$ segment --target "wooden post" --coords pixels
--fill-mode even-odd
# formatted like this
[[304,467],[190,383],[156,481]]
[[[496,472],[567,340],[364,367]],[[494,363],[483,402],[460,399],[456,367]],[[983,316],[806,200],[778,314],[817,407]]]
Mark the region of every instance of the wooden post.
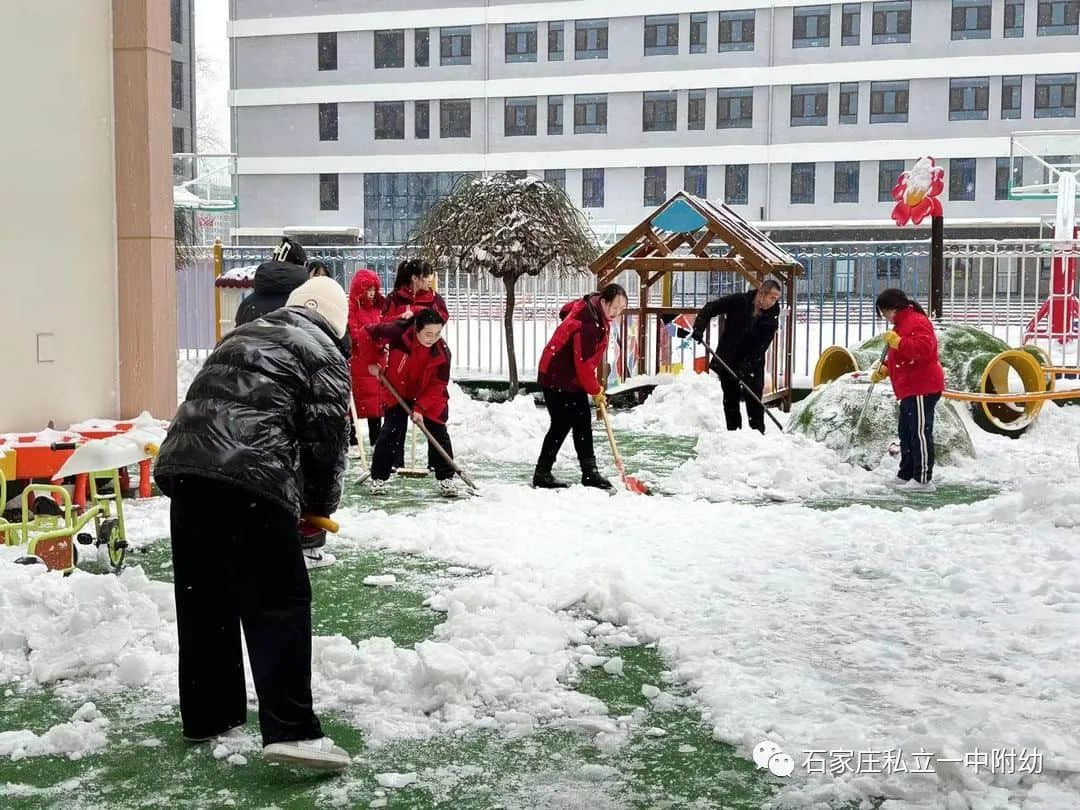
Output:
[[930,292],[930,308],[932,317],[936,320],[942,319],[943,301],[944,263],[943,246],[943,216],[933,216],[932,221]]
[[222,244],[220,239],[215,239],[213,247],[214,273],[214,278],[215,282],[214,289],[215,334],[215,343],[220,342],[222,337],[221,298],[221,291],[216,282],[220,278],[223,273],[223,253]]
[[644,375],[646,371],[646,360],[647,332],[646,311],[648,307],[648,300],[649,290],[647,286],[647,271],[639,271],[639,286],[638,341],[637,374]]
[[792,372],[794,365],[794,336],[796,325],[796,271],[793,269],[788,271],[786,286],[788,313],[784,352],[785,362],[785,382],[786,394],[782,402],[783,412],[789,412],[792,404],[793,382]]

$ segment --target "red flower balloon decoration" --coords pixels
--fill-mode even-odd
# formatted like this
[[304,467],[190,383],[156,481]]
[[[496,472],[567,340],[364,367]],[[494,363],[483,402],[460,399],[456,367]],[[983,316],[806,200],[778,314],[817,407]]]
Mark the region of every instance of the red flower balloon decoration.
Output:
[[924,157],[919,159],[911,170],[902,173],[892,191],[892,198],[897,201],[892,212],[892,218],[898,226],[903,226],[910,222],[917,226],[928,216],[942,216],[943,208],[938,197],[944,189],[944,169],[936,165],[932,157]]

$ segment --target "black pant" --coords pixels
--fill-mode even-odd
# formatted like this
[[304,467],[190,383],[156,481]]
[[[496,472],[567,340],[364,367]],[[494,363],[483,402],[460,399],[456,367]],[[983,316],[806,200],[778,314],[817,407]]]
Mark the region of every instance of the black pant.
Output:
[[377,442],[381,429],[382,421],[380,417],[367,418],[367,422],[369,433],[369,438],[371,446],[374,447]]
[[900,400],[900,414],[898,430],[901,450],[901,458],[898,477],[904,481],[914,479],[921,483],[926,483],[932,480],[934,461],[934,452],[933,429],[935,409],[942,394],[937,393],[928,395],[906,397]]
[[586,465],[595,464],[592,429],[592,412],[587,394],[583,392],[569,392],[544,387],[543,392],[545,404],[550,415],[551,423],[543,442],[540,456],[537,466],[544,471],[550,470],[567,435],[572,432],[575,449],[580,463],[584,469]]
[[[741,368],[729,361],[725,361],[732,370],[739,375],[735,377],[714,361],[712,367],[721,379],[723,394],[723,403],[727,430],[739,430],[742,425],[740,403],[745,403],[750,428],[765,433],[764,408],[760,403],[764,387],[764,365]],[[739,383],[740,378],[756,396],[757,400],[748,394]]]
[[241,626],[247,645],[258,701],[263,744],[322,737],[322,731],[311,702],[311,589],[301,550],[296,519],[280,506],[231,486],[191,476],[177,479],[171,503],[171,538],[179,647],[179,689],[183,734],[192,738],[213,736],[246,722],[247,704],[241,644]]
[[[384,414],[384,421],[373,453],[371,476],[373,480],[386,480],[395,466],[404,466],[402,462],[409,418],[404,409],[398,405],[387,410]],[[428,441],[428,469],[434,469],[438,481],[452,478],[455,473],[452,465]],[[435,439],[452,458],[454,453],[446,425],[424,418],[424,425]]]

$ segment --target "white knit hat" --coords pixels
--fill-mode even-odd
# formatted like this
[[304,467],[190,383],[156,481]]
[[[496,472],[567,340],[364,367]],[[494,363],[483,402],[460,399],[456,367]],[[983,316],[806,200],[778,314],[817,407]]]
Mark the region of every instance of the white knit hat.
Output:
[[327,320],[339,339],[345,335],[348,323],[348,303],[346,294],[342,287],[331,277],[313,277],[295,289],[287,299],[286,306],[306,307],[317,312]]

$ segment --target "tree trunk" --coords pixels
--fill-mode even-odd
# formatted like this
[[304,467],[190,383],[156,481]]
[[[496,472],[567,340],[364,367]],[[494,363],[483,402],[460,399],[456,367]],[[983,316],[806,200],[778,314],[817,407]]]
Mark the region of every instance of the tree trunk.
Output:
[[509,379],[508,400],[516,397],[519,385],[514,336],[513,317],[516,301],[515,285],[518,278],[518,273],[511,272],[504,275],[503,278],[506,294],[504,317],[504,329],[508,361]]

